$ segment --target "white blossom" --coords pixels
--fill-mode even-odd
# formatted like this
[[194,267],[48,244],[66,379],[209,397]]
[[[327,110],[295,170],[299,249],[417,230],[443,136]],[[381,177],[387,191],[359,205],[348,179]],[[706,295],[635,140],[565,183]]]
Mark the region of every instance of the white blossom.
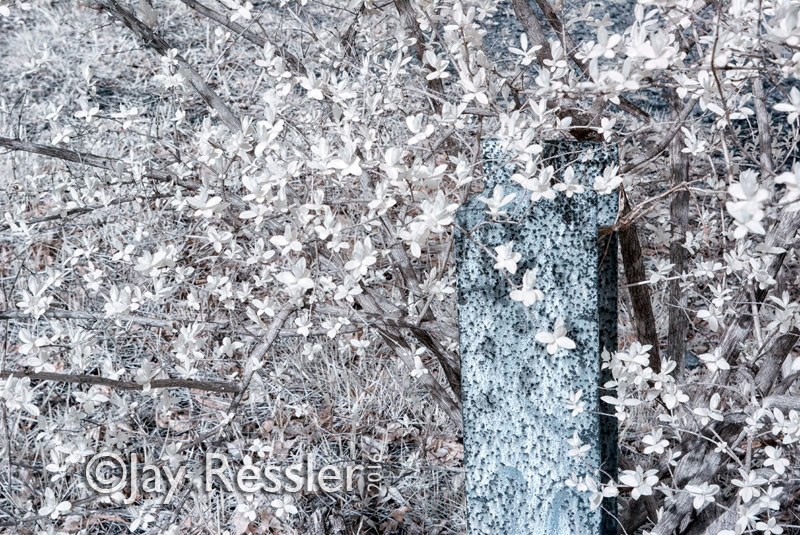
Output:
[[788,113],[787,122],[794,123],[800,115],[800,90],[793,86],[789,94],[789,102],[781,102],[774,105],[774,110]]
[[515,274],[517,269],[517,264],[522,257],[521,253],[513,251],[514,241],[510,241],[505,244],[494,247],[496,254],[494,268],[500,270],[507,270],[510,274]]
[[718,485],[712,485],[707,482],[704,482],[700,485],[686,485],[684,489],[694,498],[692,504],[695,510],[701,510],[706,504],[715,502],[715,496],[719,491],[720,489]]
[[537,269],[528,269],[523,276],[521,287],[510,292],[510,298],[515,301],[521,302],[524,306],[528,307],[544,299],[544,295],[542,291],[535,288],[536,283]]
[[356,242],[354,246],[351,260],[345,264],[345,269],[347,269],[355,272],[362,276],[366,275],[369,268],[377,262],[377,257],[373,248],[369,237],[366,237],[363,242]]
[[548,354],[554,354],[561,349],[566,349],[568,350],[575,349],[576,346],[574,341],[567,337],[567,330],[562,316],[558,316],[554,323],[552,332],[542,331],[536,334],[536,340],[540,343],[545,344]]
[[564,192],[567,198],[571,198],[573,194],[579,193],[583,193],[585,190],[584,186],[575,181],[575,174],[573,166],[570,166],[563,172],[562,181],[554,185],[553,189]]
[[493,190],[493,194],[491,198],[483,197],[477,197],[477,200],[487,205],[487,213],[492,217],[497,217],[506,216],[507,212],[501,209],[511,202],[517,195],[514,193],[504,194],[503,185],[496,185]]
[[291,515],[296,515],[299,511],[295,505],[293,498],[289,495],[283,495],[282,497],[276,498],[270,504],[275,510],[275,516],[279,517],[279,518],[286,514]]
[[659,479],[657,475],[658,470],[652,469],[646,471],[640,466],[636,466],[636,470],[624,470],[620,473],[619,480],[620,485],[630,487],[631,496],[634,500],[638,500],[642,496],[649,496],[653,494],[653,487],[658,483]]

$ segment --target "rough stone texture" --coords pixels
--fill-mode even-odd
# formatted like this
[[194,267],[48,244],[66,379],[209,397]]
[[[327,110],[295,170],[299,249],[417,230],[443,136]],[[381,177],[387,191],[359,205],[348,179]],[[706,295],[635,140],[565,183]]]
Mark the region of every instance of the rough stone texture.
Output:
[[[594,177],[616,160],[616,148],[593,143],[552,142],[545,145],[544,157],[558,170],[572,164],[581,182],[590,188],[583,194],[530,203],[528,193],[511,180],[512,169],[504,163],[499,148],[490,141],[484,145],[486,183],[484,193],[489,195],[496,183],[518,196],[506,209],[515,223],[488,223],[484,204],[474,196],[459,209],[456,222],[470,234],[456,234],[459,323],[462,367],[466,478],[469,534],[545,534],[552,535],[614,533],[614,522],[599,510],[590,511],[587,498],[563,483],[569,476],[586,473],[585,462],[566,456],[574,430],[590,448],[583,459],[591,465],[613,474],[616,464],[616,428],[612,421],[599,419],[600,344],[616,348],[616,249],[605,254],[605,239],[598,249],[598,224],[610,225],[616,217],[616,195],[598,197],[591,187]],[[517,285],[528,268],[538,269],[537,287],[545,293],[545,300],[527,308],[509,299],[509,285],[480,244],[494,252],[494,247],[512,240],[522,258],[512,279]],[[577,349],[549,355],[535,337],[537,331],[551,331],[557,316],[564,316],[569,337],[576,342]],[[567,395],[582,388],[587,411],[575,418],[563,407]],[[598,255],[605,259],[598,278]]]

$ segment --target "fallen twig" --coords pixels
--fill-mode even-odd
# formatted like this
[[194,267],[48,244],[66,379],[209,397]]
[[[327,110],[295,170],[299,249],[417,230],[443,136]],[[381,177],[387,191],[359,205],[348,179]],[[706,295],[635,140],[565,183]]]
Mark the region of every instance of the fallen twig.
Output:
[[243,387],[237,383],[218,381],[211,381],[180,379],[157,379],[144,383],[116,380],[100,376],[56,373],[52,372],[36,372],[25,370],[1,370],[0,379],[7,379],[11,377],[25,377],[39,381],[51,381],[78,384],[85,384],[105,386],[120,390],[143,390],[148,384],[151,389],[172,388],[185,388],[197,390],[232,393],[239,393]]

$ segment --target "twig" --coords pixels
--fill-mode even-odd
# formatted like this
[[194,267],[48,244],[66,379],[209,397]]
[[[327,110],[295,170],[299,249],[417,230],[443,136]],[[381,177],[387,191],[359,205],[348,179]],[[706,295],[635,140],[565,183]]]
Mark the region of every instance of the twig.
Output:
[[[231,21],[228,17],[194,0],[182,0],[180,1],[198,13],[226,27],[248,41],[258,46],[263,47],[269,42],[266,39],[254,33],[235,22]],[[294,55],[283,47],[275,46],[276,52],[295,70],[305,74],[306,70],[302,62]]]
[[685,121],[697,103],[697,98],[692,98],[687,103],[681,112],[672,128],[666,134],[663,138],[642,157],[632,162],[622,166],[620,172],[624,174],[628,173],[655,158],[668,147],[673,139],[685,124]]
[[[730,139],[743,156],[758,166],[758,162],[753,159],[751,155],[740,142],[739,137],[732,123],[730,116],[730,111],[723,86],[716,63],[717,51],[719,42],[722,12],[722,3],[718,2],[716,6],[717,11],[716,14],[715,35],[711,53],[710,67],[719,95],[720,102],[723,108],[725,121],[730,135]],[[724,137],[722,137],[723,148],[726,153],[726,160],[729,176],[732,171],[732,166],[727,153]]]
[[751,285],[749,289],[752,301],[751,304],[751,311],[755,336],[757,342],[759,346],[763,345],[763,341],[760,324],[759,317],[759,303],[756,299],[755,292]]
[[[71,319],[91,321],[98,321],[102,320],[128,322],[158,328],[171,328],[173,324],[182,320],[174,319],[164,319],[128,314],[115,315],[107,318],[101,315],[97,315],[90,312],[65,310],[61,309],[50,309],[42,315],[47,318]],[[0,312],[0,320],[27,320],[33,317],[29,314],[14,310],[5,310]],[[204,326],[213,325],[207,322]]]
[[[293,305],[287,303],[276,315],[273,320],[264,339],[252,352],[249,357],[249,361],[261,361],[280,333],[281,328],[289,316],[297,308]],[[249,385],[256,370],[254,368],[245,379],[238,396],[232,402],[228,410],[229,413],[234,412],[240,403],[243,396]]]
[[[713,447],[701,442],[684,443],[685,451],[690,452],[679,461],[674,473],[673,482],[678,486],[684,486],[688,483],[697,484],[713,479],[721,468],[722,460],[719,452]],[[733,365],[745,340],[750,334],[754,326],[748,314],[741,314],[738,320],[732,322],[726,330],[718,345],[719,355]],[[800,226],[800,212],[789,213],[784,209],[779,216],[777,223],[768,231],[764,241],[764,247],[768,250],[777,246],[783,247],[793,240]],[[692,497],[687,495],[680,495],[666,507],[659,521],[651,532],[657,535],[667,535],[673,532],[684,518],[692,512]],[[772,278],[776,278],[787,253],[773,255],[765,270]],[[732,438],[738,433],[742,426],[724,422],[717,426],[720,436],[725,440]],[[708,389],[697,401],[698,407],[708,403],[710,398],[720,387]],[[728,385],[733,375],[731,371],[725,371],[715,383],[719,385]],[[765,288],[756,291],[755,302],[763,302],[769,289]],[[744,287],[734,301],[747,301],[748,289]],[[777,396],[770,396],[770,403],[793,402]]]
[[[536,15],[527,0],[511,0],[515,15],[522,25],[532,46],[540,46],[535,54],[540,65],[544,68],[546,60],[552,59],[552,51],[543,29]],[[601,141],[602,137],[595,128],[590,126],[591,120],[575,110],[562,109],[559,114],[560,118],[570,117],[573,123],[568,132],[578,140],[592,140]]]
[[[263,341],[253,350],[248,358],[248,362],[259,361],[263,359],[269,349],[276,339],[282,326],[296,307],[290,304],[286,304],[275,316]],[[232,415],[234,414],[242,400],[253,377],[258,368],[253,368],[248,374],[240,387],[236,396],[228,407],[226,413],[231,416],[228,420],[221,425],[215,427],[192,441],[181,445],[181,451],[202,443],[206,440],[226,427],[233,419]]]
[[[339,317],[346,317],[352,322],[356,322],[363,325],[381,325],[386,327],[412,329],[420,327],[432,333],[451,338],[457,338],[458,332],[454,325],[445,322],[434,320],[424,320],[420,323],[410,317],[386,314],[377,315],[365,314],[369,319],[363,323],[360,318],[352,316],[346,308],[322,304],[315,307],[317,312]],[[132,323],[157,328],[172,329],[177,323],[194,321],[190,318],[156,318],[131,314],[123,314],[107,317],[89,312],[58,309],[50,309],[42,315],[46,318],[55,318],[91,321],[119,321],[125,323]],[[0,320],[30,320],[33,316],[17,310],[0,310]],[[199,323],[202,328],[209,330],[230,329],[230,319],[224,320],[209,320]],[[279,337],[297,337],[302,336],[296,329],[280,329]],[[309,336],[321,336],[326,335],[327,329],[311,330]],[[257,336],[248,331],[235,331],[238,336],[251,338]],[[363,326],[355,327],[350,331],[344,329],[339,332],[353,332],[363,329]]]
[[[209,106],[218,113],[221,119],[232,132],[239,132],[242,126],[240,121],[235,114],[192,67],[182,55],[178,54],[174,58],[182,68],[182,72],[192,86]],[[101,0],[101,5],[111,14],[143,40],[146,46],[150,47],[163,56],[167,56],[170,50],[174,48],[161,37],[155,33],[132,13],[120,6],[116,0]]]
[[[78,375],[47,372],[38,372],[5,370],[0,372],[0,379],[5,379],[11,376],[20,377],[28,377],[35,380],[41,380],[83,384],[103,385],[122,390],[143,390],[145,385],[134,382],[121,381],[93,375]],[[156,379],[149,382],[150,388],[187,388],[199,390],[237,393],[227,412],[234,412],[238,406],[256,370],[252,370],[242,383],[234,383],[215,381],[203,381],[180,379]],[[263,340],[253,351],[250,356],[250,360],[260,361],[279,335],[283,324],[291,313],[296,307],[287,304],[274,318]]]
[[[90,166],[116,172],[132,173],[122,159],[100,156],[95,154],[70,150],[54,146],[27,142],[15,139],[0,137],[0,146],[16,151],[23,151]],[[155,170],[148,170],[143,172],[142,176],[162,181],[167,181],[173,178],[169,173]]]
[[[144,201],[150,201],[172,197],[175,194],[172,193],[168,194],[158,194],[146,197],[142,196],[130,196],[114,199],[106,203],[73,208],[67,210],[61,213],[53,214],[46,216],[32,218],[24,221],[25,225],[30,225],[63,219],[73,216],[89,213],[111,206],[115,206],[139,200]],[[9,227],[8,223],[4,223],[0,228]]]
[[632,224],[651,210],[657,206],[656,202],[668,197],[674,193],[681,190],[689,191],[691,185],[703,181],[703,179],[697,179],[692,181],[679,184],[674,186],[655,196],[646,199],[627,211],[623,211],[623,213],[612,227],[600,227],[601,233],[605,233],[621,229]]
[[[90,375],[67,374],[48,372],[35,372],[24,370],[1,370],[0,379],[6,379],[10,377],[25,377],[39,381],[51,381],[78,384],[85,384],[105,386],[120,390],[143,390],[145,385],[135,382],[115,380],[100,376]],[[243,387],[238,383],[181,379],[171,379],[156,379],[148,382],[149,386],[154,389],[169,388],[185,388],[215,392],[240,393]]]
[[[786,249],[790,247],[798,230],[800,230],[800,211],[791,212],[785,209],[778,215],[777,221],[768,231],[763,244],[765,250],[769,250],[775,247],[780,247]],[[753,324],[748,314],[741,314],[738,320],[731,323],[722,337],[718,345],[720,356],[733,365],[746,337],[750,334]],[[774,255],[763,270],[770,275],[775,280],[783,264],[786,252]],[[734,302],[749,302],[749,289],[744,287],[734,299]],[[768,288],[760,288],[755,291],[755,302],[760,303],[764,301],[768,292]]]
[[763,356],[763,360],[761,363],[755,378],[755,388],[762,394],[767,395],[771,393],[775,386],[781,369],[782,364],[800,339],[800,330],[794,328],[790,332],[776,337],[759,351],[759,356]]
[[[585,61],[578,58],[576,54],[577,47],[571,35],[566,30],[560,19],[547,0],[536,0],[537,5],[539,6],[549,24],[560,38],[563,48],[570,58],[579,68],[587,79],[591,79],[589,66]],[[624,97],[620,97],[618,107],[623,110],[644,120],[651,120],[650,115]],[[603,97],[598,97],[602,102],[602,106],[600,106],[600,113],[596,114],[595,121],[599,119],[603,109],[607,106],[607,100]]]
[[[409,326],[413,336],[433,353],[443,370],[450,386],[458,400],[461,396],[461,388],[460,363],[457,358],[446,351],[439,341],[426,330],[417,325]],[[392,257],[399,267],[407,286],[415,291],[419,291],[419,281],[404,247],[399,243],[391,248]],[[420,315],[418,324],[424,320],[433,321],[435,317],[427,305]],[[387,232],[391,227],[385,218],[380,218]]]
[[[90,153],[75,151],[54,146],[27,142],[15,139],[0,137],[0,146],[15,151],[22,151],[107,170],[118,173],[133,174],[133,171],[128,168],[125,161],[117,158],[102,156]],[[141,173],[143,177],[159,181],[174,181],[178,186],[194,191],[199,188],[195,183],[177,178],[166,172],[155,170],[148,170]],[[63,214],[31,219],[25,223],[31,224],[63,218]],[[91,207],[83,207],[69,210],[66,215],[81,213],[95,209]],[[231,196],[229,200],[238,206],[245,206],[238,197]],[[113,200],[112,203],[127,202],[127,198]],[[1,222],[0,229],[4,229],[9,227],[8,223]]]
[[[394,3],[396,8],[402,19],[406,29],[415,40],[414,48],[418,61],[424,69],[425,63],[424,57],[425,51],[425,38],[418,24],[416,14],[409,0],[395,0]],[[444,88],[441,79],[437,78],[426,81],[429,91],[435,95],[444,96]],[[440,113],[442,108],[438,100],[432,99],[431,104],[436,113]]]
[[[462,424],[461,412],[459,403],[452,398],[448,392],[431,373],[425,373],[419,377],[420,382],[424,384],[434,399],[448,415],[455,425],[461,428]],[[374,325],[386,344],[403,362],[410,370],[415,370],[415,362],[409,351],[409,345],[401,333],[382,326]],[[358,303],[366,313],[379,316],[382,310],[372,294],[368,291],[354,297]]]
[[771,174],[773,170],[772,156],[771,152],[772,148],[769,118],[765,102],[765,97],[760,73],[757,73],[753,81],[753,92],[755,113],[757,122],[758,132],[758,138],[760,150],[760,160],[761,166]]

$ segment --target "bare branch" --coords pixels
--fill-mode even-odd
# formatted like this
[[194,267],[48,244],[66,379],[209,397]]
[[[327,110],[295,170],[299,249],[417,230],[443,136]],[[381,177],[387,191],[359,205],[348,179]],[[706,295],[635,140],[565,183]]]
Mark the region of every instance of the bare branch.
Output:
[[[722,462],[721,454],[712,444],[716,443],[716,437],[709,437],[709,440],[691,440],[685,448],[689,453],[678,464],[674,472],[673,483],[681,488],[687,484],[697,484],[711,480],[720,469]],[[754,327],[749,315],[743,313],[726,330],[718,346],[719,355],[733,365],[744,341]],[[793,241],[800,226],[800,212],[791,213],[784,210],[765,238],[764,245],[768,250],[773,247],[788,248]],[[656,535],[667,535],[673,532],[686,516],[692,513],[692,497],[688,494],[680,494],[665,510],[661,518],[652,531]],[[725,422],[717,426],[717,433],[723,440],[727,441],[735,437],[741,427],[729,422]],[[773,255],[766,268],[767,273],[774,279],[777,275],[786,256],[786,252]],[[796,402],[786,396],[772,396],[763,403],[778,407],[794,407]],[[727,371],[717,380],[712,382],[716,384],[729,384],[733,375],[733,371]],[[696,402],[701,406],[707,403],[709,399],[719,388],[711,388]],[[743,288],[733,302],[750,302],[747,288]],[[760,288],[756,293],[756,303],[762,303],[768,292],[768,288]]]
[[[6,379],[11,376],[18,377],[26,377],[36,380],[52,381],[68,383],[99,385],[121,390],[143,390],[146,385],[135,382],[121,381],[93,375],[81,375],[46,372],[33,372],[25,370],[2,370],[0,374],[0,379]],[[149,388],[182,388],[239,394],[231,405],[229,412],[233,412],[241,400],[254,372],[250,372],[245,380],[241,383],[179,379],[155,379],[148,382]],[[261,361],[279,335],[283,324],[296,307],[287,304],[275,316],[264,339],[251,353],[250,360]],[[155,320],[153,324],[164,326]],[[0,314],[0,319],[6,319]]]
[[[451,419],[458,427],[462,427],[462,422],[460,406],[431,373],[424,373],[418,379],[424,384],[435,400],[445,411]],[[382,326],[375,326],[386,344],[403,362],[411,370],[415,369],[414,359],[408,352],[409,346],[402,334]],[[380,316],[381,309],[373,296],[368,291],[356,296],[356,300],[367,313]]]
[[[416,14],[409,0],[395,0],[394,3],[398,12],[400,15],[407,30],[415,40],[414,46],[417,58],[420,64],[424,67],[425,42],[425,37],[418,24]],[[437,78],[435,79],[426,81],[429,91],[435,95],[444,96],[444,88],[441,80]],[[438,114],[441,110],[441,103],[436,99],[431,99],[431,105]]]
[[800,330],[796,329],[776,337],[765,345],[759,353],[763,359],[755,379],[755,387],[763,394],[769,394],[772,390],[778,378],[782,364],[790,353],[800,338]]
[[[127,163],[117,158],[102,156],[90,153],[74,151],[50,145],[37,144],[9,138],[0,137],[0,147],[16,151],[22,151],[54,158],[120,173],[131,173]],[[173,178],[170,174],[162,171],[149,169],[143,172],[142,176],[161,181],[167,181]]]
[[[785,249],[792,247],[795,237],[800,227],[800,211],[792,212],[784,209],[779,215],[776,223],[768,232],[764,242],[764,249],[769,250],[776,246]],[[720,354],[724,359],[733,364],[746,337],[750,334],[753,324],[748,314],[742,313],[737,321],[732,322],[723,335],[718,346]],[[786,255],[784,251],[783,253],[772,255],[771,259],[765,267],[765,271],[775,280],[783,264]],[[732,302],[750,303],[749,290],[743,287],[739,294]],[[760,288],[756,291],[755,302],[762,303],[768,292],[768,288]]]
[[630,163],[626,164],[621,167],[621,173],[628,173],[645,164],[656,157],[668,147],[681,128],[685,126],[685,122],[697,103],[697,99],[692,98],[686,104],[672,127],[661,140],[642,157]]
[[772,148],[769,115],[766,106],[762,79],[759,72],[753,80],[753,88],[754,106],[758,129],[758,137],[760,152],[760,162],[762,167],[771,174],[773,170],[772,155]]
[[[127,166],[127,162],[117,158],[101,156],[96,154],[74,151],[50,145],[37,144],[9,138],[0,137],[0,146],[17,151],[22,151],[103,169],[118,173],[133,174],[132,170]],[[194,191],[198,190],[198,185],[190,181],[177,178],[166,172],[151,169],[143,172],[141,176],[158,181],[171,181],[183,188]],[[229,192],[226,199],[235,207],[241,208],[246,205],[238,196]],[[27,223],[36,223],[56,219],[63,216],[46,216],[40,220],[34,219]],[[74,209],[76,213],[93,209],[93,207]],[[8,228],[7,223],[0,223],[0,228]],[[128,202],[120,198],[119,202]]]
[[[535,0],[542,11],[547,21],[562,41],[562,46],[570,58],[579,68],[587,79],[591,79],[589,66],[586,62],[578,58],[576,54],[577,46],[571,36],[566,30],[560,19],[547,0]],[[650,115],[624,97],[620,97],[618,107],[624,111],[636,116],[643,120],[651,120]],[[607,105],[607,100],[601,97],[598,100],[602,101],[600,109],[602,111],[596,115],[594,121],[599,121],[600,114]]]
[[[32,225],[40,223],[65,219],[70,217],[93,212],[98,210],[131,202],[140,201],[152,201],[171,197],[171,194],[158,194],[145,197],[143,196],[130,196],[114,199],[105,204],[96,204],[87,206],[72,208],[65,211],[50,215],[31,218],[24,221],[25,225]],[[10,228],[10,226],[8,222],[1,222],[0,229]]]
[[[241,131],[241,123],[235,114],[181,55],[177,54],[174,59],[181,65],[182,71],[192,86],[209,106],[218,113],[221,119],[231,131],[236,132]],[[161,55],[166,56],[170,50],[174,48],[161,37],[155,33],[132,13],[120,6],[116,0],[101,0],[101,5],[110,13],[143,40],[145,45],[153,49]]]
[[[279,335],[281,328],[291,313],[295,311],[297,307],[291,304],[285,304],[275,316],[263,341],[256,346],[248,358],[248,361],[259,362],[264,358],[268,351]],[[234,413],[238,407],[251,381],[256,369],[252,369],[244,380],[238,395],[232,402],[228,410],[229,413]]]
[[[268,43],[267,39],[251,31],[237,23],[232,21],[224,15],[194,0],[182,0],[180,1],[198,13],[226,27],[246,40],[263,48]],[[275,50],[289,65],[293,69],[302,73],[306,72],[305,66],[296,56],[284,48],[276,46]]]
[[[552,52],[539,20],[527,0],[512,0],[512,6],[517,17],[525,30],[532,45],[542,47],[537,50],[536,55],[538,62],[543,66],[545,61],[552,58]],[[579,140],[602,140],[602,136],[593,127],[589,126],[592,122],[592,117],[576,110],[564,109],[562,108],[558,115],[562,117],[572,117],[572,125],[569,131],[572,136]]]
[[[38,381],[50,381],[66,383],[107,386],[119,390],[143,390],[146,385],[135,382],[122,381],[94,375],[82,375],[47,372],[35,372],[24,370],[2,370],[0,374],[0,379],[6,379],[10,377],[25,377]],[[221,381],[211,381],[180,379],[173,379],[155,379],[146,383],[152,389],[173,388],[179,388],[228,393],[239,393],[242,389],[241,384]]]
[[800,411],[800,397],[792,395],[774,395],[767,398],[763,401],[763,406],[766,408],[777,408],[786,411],[794,410],[796,411]]
[[[422,329],[430,333],[454,339],[459,335],[454,325],[435,320],[418,322],[407,316],[394,316],[389,314],[375,315],[362,313],[366,319],[354,316],[345,308],[320,304],[314,308],[319,313],[339,317],[347,317],[350,322],[358,324],[349,329],[344,327],[338,332],[342,333],[359,331],[368,326],[378,325],[398,329]],[[101,321],[129,323],[156,328],[173,329],[178,323],[194,321],[190,318],[157,318],[132,314],[121,314],[108,317],[90,312],[59,309],[49,309],[42,316],[47,318],[71,319],[89,321]],[[218,320],[208,319],[204,322],[199,322],[203,329],[213,331],[224,329],[231,330],[231,319]],[[33,316],[17,310],[0,310],[0,320],[30,320]],[[296,329],[281,329],[278,337],[301,337]],[[327,336],[327,329],[311,330],[308,336]],[[250,332],[241,330],[236,332],[237,336],[248,338],[257,336]]]
[[[712,480],[723,465],[723,454],[721,449],[717,448],[717,436],[726,442],[735,438],[741,430],[741,424],[723,422],[715,425],[705,432],[683,443],[682,448],[685,452],[672,472],[672,486],[679,488],[685,488],[687,484],[698,485]],[[655,535],[672,535],[684,518],[694,510],[692,505],[693,497],[689,492],[675,493],[674,499],[664,508],[660,517],[651,531]]]
[[[461,397],[461,371],[459,358],[446,350],[437,339],[432,336],[429,331],[417,325],[409,325],[408,327],[415,338],[433,353],[443,370],[450,386],[457,399]],[[407,287],[419,292],[419,280],[403,245],[397,242],[391,249],[392,257],[398,265]],[[429,307],[426,307],[421,315],[419,323],[423,320],[434,321],[434,317]],[[388,231],[390,227],[386,219],[382,218],[383,227]]]

